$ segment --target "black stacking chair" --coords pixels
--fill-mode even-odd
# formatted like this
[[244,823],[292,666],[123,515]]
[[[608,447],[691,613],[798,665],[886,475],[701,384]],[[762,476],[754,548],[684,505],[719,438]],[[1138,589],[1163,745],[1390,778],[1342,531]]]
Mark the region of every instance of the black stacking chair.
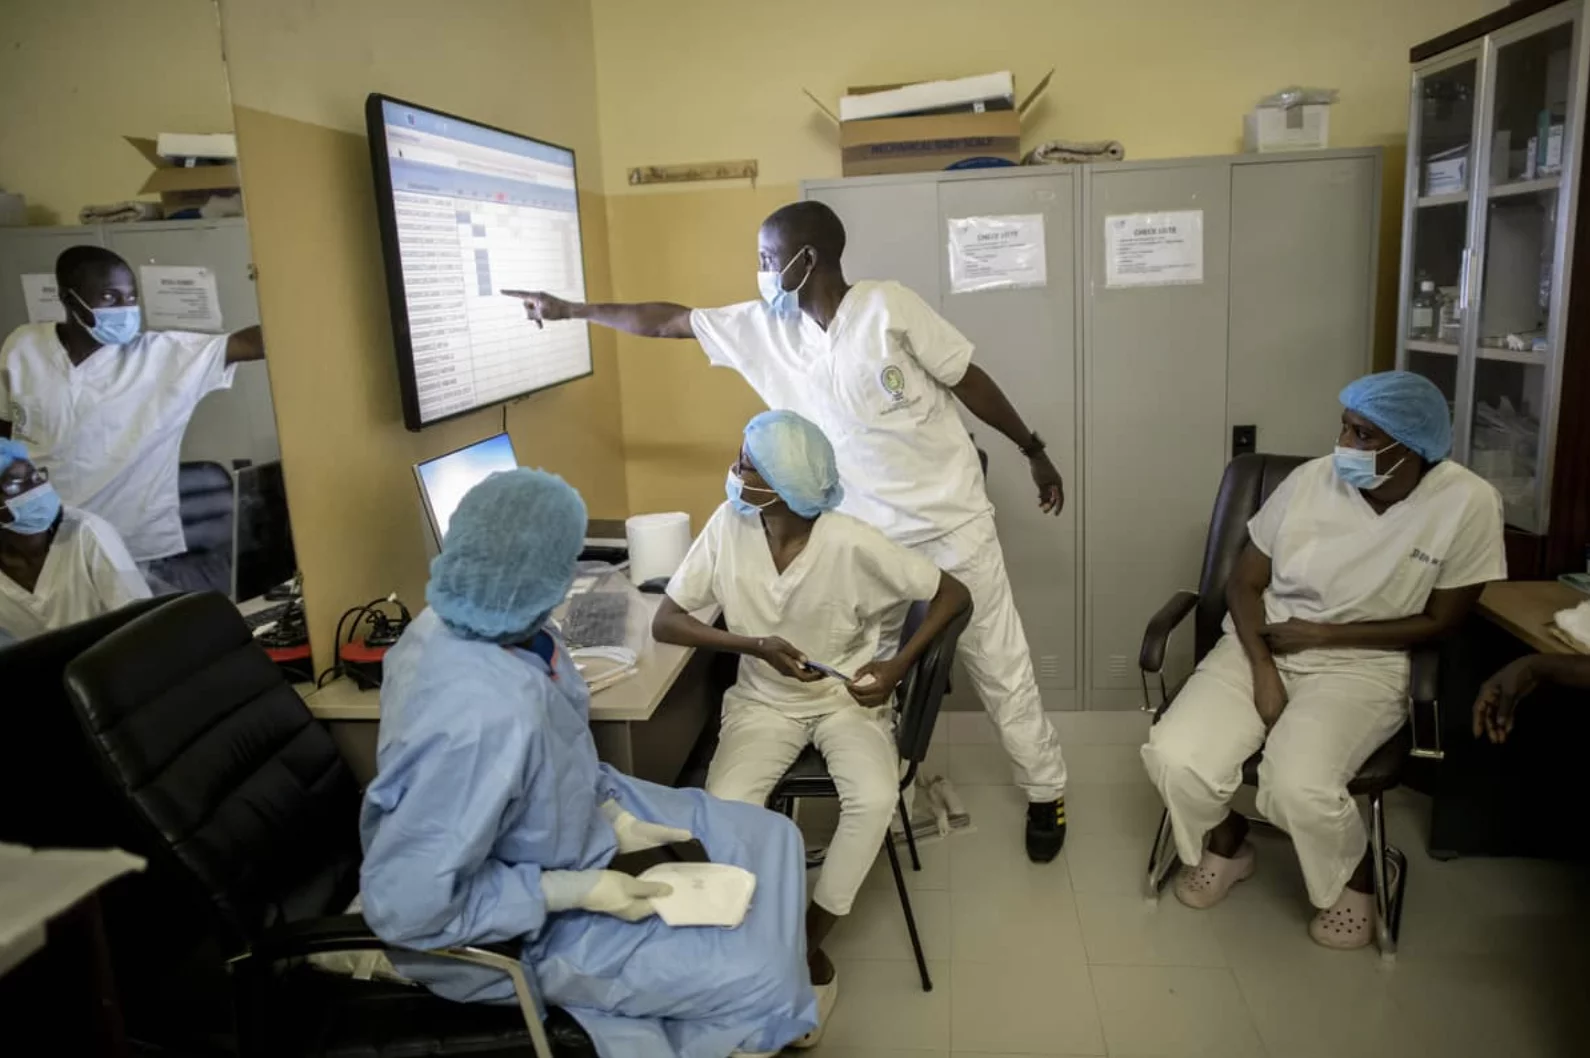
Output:
[[[1201,661],[1222,635],[1227,581],[1248,538],[1247,524],[1283,479],[1307,458],[1249,453],[1233,459],[1225,470],[1211,517],[1198,591],[1178,591],[1150,620],[1142,642],[1139,661],[1146,710],[1153,712],[1156,723],[1173,701],[1164,679],[1163,666],[1170,635],[1190,615],[1194,615],[1194,660]],[[1368,798],[1376,894],[1376,942],[1384,958],[1394,958],[1408,871],[1406,854],[1388,843],[1383,811],[1383,794],[1399,785],[1404,762],[1410,756],[1441,759],[1437,689],[1438,649],[1428,646],[1412,652],[1409,693],[1409,721],[1368,759],[1348,785],[1349,794]],[[1148,862],[1147,895],[1155,900],[1176,862],[1168,813],[1163,813]],[[1243,784],[1255,787],[1262,750],[1243,763]],[[1418,731],[1428,729],[1434,748],[1419,749]],[[1151,701],[1150,676],[1158,682],[1159,702]],[[1395,888],[1387,884],[1394,872]]]
[[[959,638],[971,618],[972,608],[968,604],[932,642],[895,693],[899,707],[896,740],[900,757],[908,766],[901,783],[898,807],[914,871],[922,868],[904,798],[904,792],[914,781],[921,762],[925,759],[948,682]],[[768,807],[791,816],[794,802],[802,798],[838,798],[838,790],[821,754],[808,744],[769,796]],[[886,831],[883,845],[889,859],[924,991],[932,991],[932,984],[892,834]],[[911,606],[902,632],[901,643],[909,641],[927,612],[927,604],[919,601]]]

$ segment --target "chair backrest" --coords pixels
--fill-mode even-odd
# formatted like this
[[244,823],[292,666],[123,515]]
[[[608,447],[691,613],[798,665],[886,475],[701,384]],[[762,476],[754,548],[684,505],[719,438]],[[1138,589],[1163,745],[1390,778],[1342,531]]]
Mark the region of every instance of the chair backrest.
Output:
[[1234,458],[1225,470],[1211,515],[1199,583],[1199,601],[1195,615],[1195,660],[1201,660],[1221,637],[1221,626],[1227,612],[1225,596],[1226,585],[1237,560],[1248,540],[1247,523],[1283,479],[1310,458],[1267,454],[1243,454]]
[[129,850],[149,858],[152,867],[207,898],[232,944],[242,944],[273,924],[342,911],[357,890],[359,790],[331,738],[260,647],[230,601],[216,593],[180,597],[126,624],[67,664],[66,688],[98,763],[120,797],[138,835]]
[[213,462],[184,462],[179,465],[178,484],[179,510],[187,551],[162,563],[161,576],[177,588],[184,591],[218,591],[232,595],[234,568],[236,490],[232,474],[223,465]]
[[64,674],[69,661],[133,619],[170,601],[168,597],[137,600],[122,608],[0,648],[0,687],[6,687],[3,748],[0,752],[0,841],[40,847],[101,847],[117,845],[112,793],[89,751],[65,691]]
[[[897,728],[897,748],[902,759],[918,765],[925,759],[954,661],[958,641],[971,617],[972,607],[968,604],[929,645],[897,690],[899,713]],[[916,602],[911,606],[903,626],[901,643],[908,642],[920,626],[929,605],[925,602]]]

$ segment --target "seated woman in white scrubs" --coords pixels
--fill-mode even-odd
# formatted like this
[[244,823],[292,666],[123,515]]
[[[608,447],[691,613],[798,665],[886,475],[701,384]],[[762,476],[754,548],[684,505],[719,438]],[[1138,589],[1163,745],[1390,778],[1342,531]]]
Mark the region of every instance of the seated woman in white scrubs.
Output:
[[[668,586],[652,628],[657,640],[742,654],[737,683],[724,694],[720,744],[708,771],[707,791],[724,799],[761,804],[808,743],[822,752],[839,792],[841,814],[807,913],[807,950],[823,1019],[838,997],[835,968],[820,946],[839,916],[846,915],[881,845],[899,796],[899,760],[893,738],[892,692],[930,643],[971,600],[967,588],[927,558],[887,538],[872,526],[833,510],[843,497],[832,447],[818,427],[791,411],[770,411],[752,418],[726,484],[728,499],[712,516]],[[929,610],[913,638],[896,651],[887,630],[898,633],[905,610],[916,600],[930,600]],[[727,632],[711,628],[689,614],[715,602],[722,607]],[[817,662],[848,677],[848,683],[807,666]]]
[[1448,459],[1452,427],[1446,399],[1432,382],[1408,372],[1389,372],[1360,378],[1342,391],[1342,424],[1334,455],[1302,465],[1284,480],[1248,525],[1249,541],[1227,585],[1226,631],[1152,730],[1141,756],[1168,809],[1182,868],[1174,887],[1180,901],[1197,909],[1214,905],[1256,868],[1245,819],[1226,807],[1241,782],[1242,762],[1262,747],[1257,809],[1292,837],[1315,914],[1309,934],[1328,948],[1357,948],[1371,941],[1374,885],[1365,829],[1346,783],[1407,718],[1408,649],[1455,630],[1488,582],[1505,578],[1502,505],[1494,487]]
[[35,467],[24,444],[0,439],[0,587],[0,644],[27,638],[108,612],[151,594],[116,531],[97,516],[72,508],[63,508],[43,469]]

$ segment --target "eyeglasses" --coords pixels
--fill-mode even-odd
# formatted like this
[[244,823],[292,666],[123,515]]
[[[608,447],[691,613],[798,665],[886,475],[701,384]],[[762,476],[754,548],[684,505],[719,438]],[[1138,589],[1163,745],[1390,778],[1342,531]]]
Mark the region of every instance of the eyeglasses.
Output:
[[34,467],[31,474],[25,477],[0,479],[0,496],[12,498],[48,482],[49,476],[47,469],[39,467]]

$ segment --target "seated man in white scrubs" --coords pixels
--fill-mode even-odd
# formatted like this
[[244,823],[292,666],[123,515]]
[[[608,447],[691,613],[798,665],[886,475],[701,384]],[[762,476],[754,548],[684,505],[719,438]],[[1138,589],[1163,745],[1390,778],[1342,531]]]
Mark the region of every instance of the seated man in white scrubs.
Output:
[[143,330],[135,274],[117,254],[98,246],[72,246],[56,262],[56,279],[67,322],[30,324],[17,328],[0,347],[0,438],[12,437],[29,445],[40,465],[47,466],[63,502],[101,517],[115,528],[149,580],[160,582],[159,561],[187,550],[179,513],[178,466],[180,446],[190,418],[202,397],[232,384],[236,363],[264,357],[261,333],[257,324],[228,335]]
[[151,593],[113,528],[95,515],[71,508],[63,508],[44,470],[31,463],[27,449],[17,441],[0,440],[0,569],[0,645],[27,638],[114,610],[132,601],[149,597]]
[[[724,694],[721,738],[706,781],[709,794],[761,805],[802,750],[811,743],[823,754],[839,792],[841,814],[807,913],[807,951],[823,1019],[838,996],[835,968],[820,946],[839,916],[846,915],[880,848],[899,797],[899,759],[893,738],[892,692],[930,643],[971,600],[967,588],[925,556],[893,542],[868,524],[834,510],[843,496],[832,447],[818,427],[791,411],[768,411],[752,419],[726,485],[729,500],[713,514],[668,586],[652,628],[657,640],[742,654],[737,683]],[[929,610],[914,637],[897,651],[886,630],[898,633],[905,610],[916,600],[930,600]],[[722,607],[726,632],[711,628],[689,614],[714,602]],[[809,667],[808,662],[823,664],[848,678],[849,683]]]
[[1174,886],[1178,899],[1194,908],[1209,908],[1256,868],[1244,818],[1226,807],[1241,782],[1242,763],[1262,746],[1257,805],[1260,812],[1292,837],[1315,914],[1309,932],[1320,945],[1359,948],[1373,938],[1373,874],[1364,825],[1346,786],[1363,762],[1401,727],[1407,716],[1408,650],[1454,631],[1477,600],[1486,582],[1505,578],[1502,503],[1494,487],[1449,459],[1452,426],[1446,399],[1431,381],[1404,371],[1361,377],[1342,391],[1342,424],[1334,455],[1303,464],[1283,481],[1248,525],[1249,541],[1228,582],[1226,631],[1152,730],[1141,757],[1168,810],[1182,867]]

